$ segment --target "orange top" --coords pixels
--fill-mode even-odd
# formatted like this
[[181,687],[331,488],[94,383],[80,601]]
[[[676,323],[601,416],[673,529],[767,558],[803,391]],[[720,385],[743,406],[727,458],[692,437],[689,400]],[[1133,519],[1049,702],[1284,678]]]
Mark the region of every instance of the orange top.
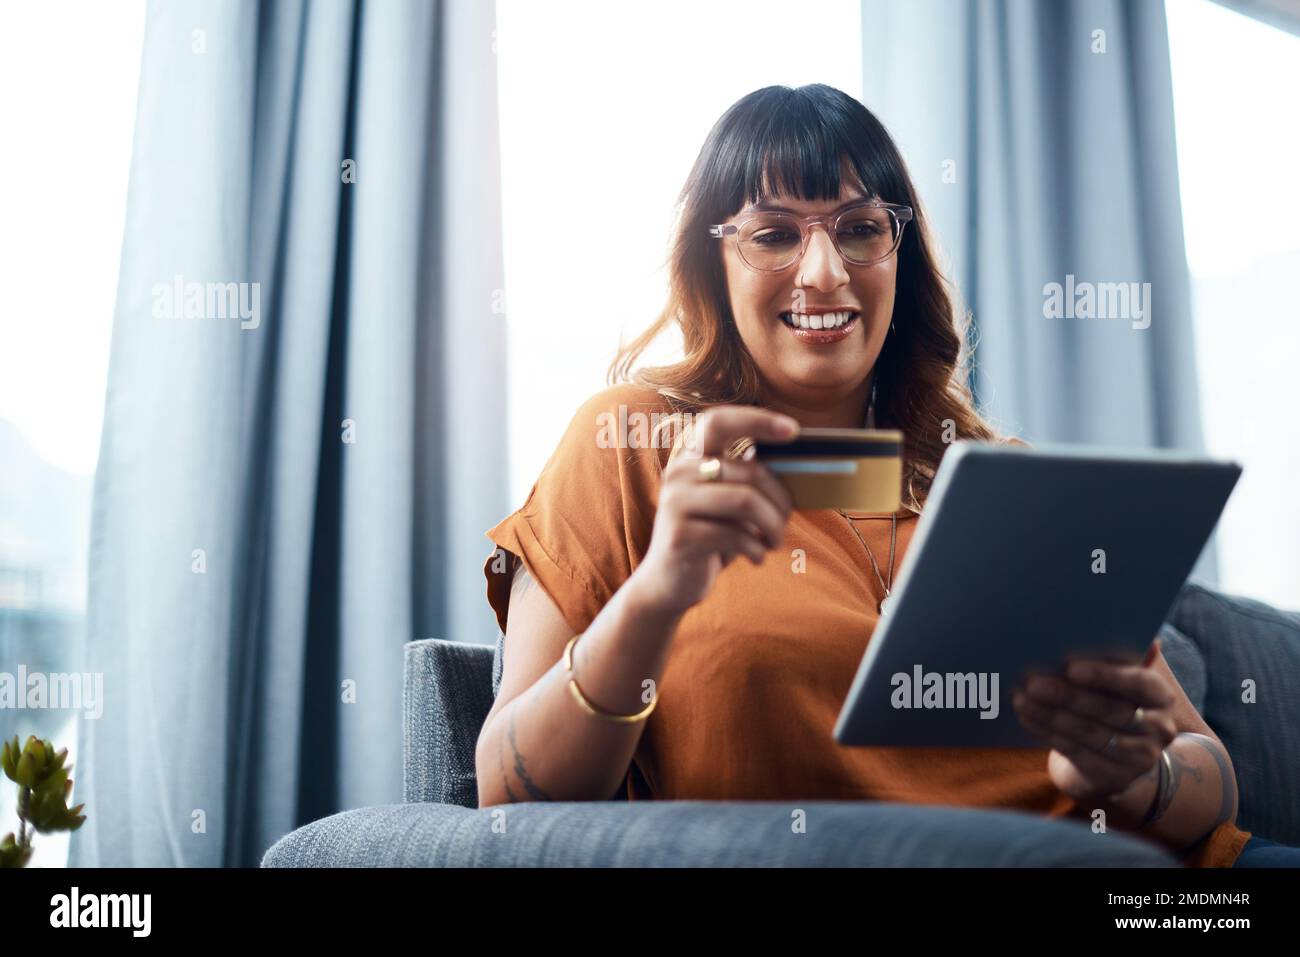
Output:
[[[1088,819],[1087,811],[1053,785],[1046,770],[1048,749],[903,747],[844,747],[831,734],[877,620],[882,589],[849,520],[832,509],[792,512],[782,546],[757,567],[741,557],[720,572],[708,597],[684,614],[670,647],[656,708],[647,720],[627,778],[628,799],[855,799],[1016,809]],[[584,631],[645,555],[649,545],[662,469],[672,446],[653,448],[647,439],[652,414],[669,412],[667,402],[651,389],[624,383],[604,390],[582,404],[521,508],[486,533],[495,544],[521,558],[576,633]],[[1190,866],[1230,866],[1250,835],[1224,823],[1182,858]],[[888,579],[890,516],[848,513]],[[510,576],[494,573],[496,550],[485,561],[488,597],[503,634],[506,629]],[[918,515],[904,508],[898,514],[895,577],[917,524]]]

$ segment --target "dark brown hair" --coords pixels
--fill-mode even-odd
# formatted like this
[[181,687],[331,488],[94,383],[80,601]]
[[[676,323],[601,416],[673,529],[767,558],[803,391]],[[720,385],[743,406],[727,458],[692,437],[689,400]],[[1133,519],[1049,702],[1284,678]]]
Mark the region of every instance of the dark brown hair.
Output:
[[[913,207],[914,220],[899,246],[893,331],[886,338],[875,366],[875,426],[904,432],[906,504],[920,510],[943,453],[954,438],[997,439],[997,434],[977,411],[967,382],[966,315],[957,308],[959,299],[937,265],[927,221],[899,151],[880,121],[859,101],[827,85],[816,84],[794,88],[773,85],[750,93],[727,110],[710,132],[680,194],[668,268],[670,289],[667,304],[655,322],[631,343],[621,347],[606,373],[610,385],[627,380],[656,390],[677,413],[702,411],[712,404],[759,404],[759,372],[736,327],[727,291],[720,244],[708,234],[708,226],[733,216],[746,202],[761,202],[777,190],[809,200],[839,198],[842,178],[850,174],[866,195]],[[673,323],[681,332],[685,358],[674,364],[631,370],[636,358]]]

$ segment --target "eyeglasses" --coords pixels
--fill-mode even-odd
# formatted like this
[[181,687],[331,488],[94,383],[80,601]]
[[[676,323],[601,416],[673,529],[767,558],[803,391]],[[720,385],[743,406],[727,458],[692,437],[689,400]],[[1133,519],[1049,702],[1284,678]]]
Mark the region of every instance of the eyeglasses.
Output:
[[760,212],[735,224],[718,224],[709,226],[709,234],[716,238],[734,236],[740,256],[747,265],[758,271],[773,272],[784,270],[800,260],[807,248],[813,225],[824,225],[842,258],[852,265],[870,265],[887,259],[900,245],[904,225],[913,219],[913,209],[906,205],[869,202],[850,207],[833,216],[798,217],[781,212]]

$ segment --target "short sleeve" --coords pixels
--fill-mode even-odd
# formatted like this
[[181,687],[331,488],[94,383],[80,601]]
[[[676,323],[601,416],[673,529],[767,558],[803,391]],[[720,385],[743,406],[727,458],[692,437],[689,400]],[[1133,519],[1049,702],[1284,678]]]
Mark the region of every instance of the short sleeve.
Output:
[[1178,855],[1184,867],[1232,867],[1252,835],[1252,832],[1240,830],[1233,822],[1226,822],[1219,825],[1195,845],[1185,850]]
[[485,534],[496,546],[484,561],[488,600],[505,634],[511,582],[519,559],[550,597],[575,633],[583,632],[639,564],[648,546],[662,473],[672,442],[657,442],[650,426],[670,410],[654,390],[626,384],[607,388],[584,402],[573,416],[522,505]]

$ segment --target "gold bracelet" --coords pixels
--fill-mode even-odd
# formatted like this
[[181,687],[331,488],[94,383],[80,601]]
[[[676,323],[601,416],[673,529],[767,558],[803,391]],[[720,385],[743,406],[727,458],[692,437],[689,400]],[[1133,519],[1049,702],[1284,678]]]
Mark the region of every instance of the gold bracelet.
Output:
[[617,723],[635,723],[643,720],[649,716],[656,706],[658,698],[657,692],[647,707],[639,713],[634,715],[622,715],[604,711],[591,704],[580,689],[573,674],[572,659],[572,648],[581,635],[579,634],[570,639],[564,651],[563,660],[565,669],[570,673],[569,687],[575,699],[589,714]]

